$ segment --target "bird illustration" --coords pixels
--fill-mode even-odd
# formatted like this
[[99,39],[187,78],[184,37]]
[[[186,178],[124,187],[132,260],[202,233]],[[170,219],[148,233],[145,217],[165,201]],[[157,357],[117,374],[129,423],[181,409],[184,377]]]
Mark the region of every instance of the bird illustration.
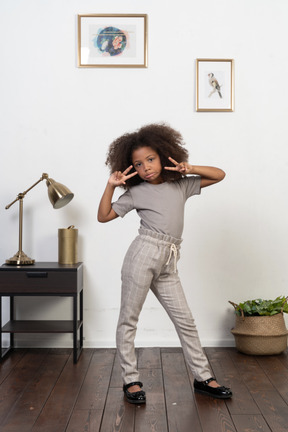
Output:
[[211,95],[217,91],[220,98],[222,98],[221,89],[221,87],[218,82],[213,73],[209,73],[208,75],[209,79],[209,83],[213,88],[214,89],[210,92],[209,97],[211,97]]

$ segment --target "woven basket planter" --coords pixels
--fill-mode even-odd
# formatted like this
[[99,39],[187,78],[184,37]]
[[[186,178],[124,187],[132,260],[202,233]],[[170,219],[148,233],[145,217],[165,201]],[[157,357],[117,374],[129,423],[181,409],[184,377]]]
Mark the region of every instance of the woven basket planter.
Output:
[[274,355],[279,354],[287,348],[287,340],[288,332],[286,328],[283,313],[279,313],[272,316],[240,316],[236,315],[235,327],[230,331],[234,336],[237,349],[243,353],[253,355]]

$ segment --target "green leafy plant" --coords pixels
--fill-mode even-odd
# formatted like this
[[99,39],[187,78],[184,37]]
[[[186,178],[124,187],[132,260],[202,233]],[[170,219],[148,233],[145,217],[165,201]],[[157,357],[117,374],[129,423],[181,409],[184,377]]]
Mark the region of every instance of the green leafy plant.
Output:
[[238,304],[238,305],[230,301],[229,302],[234,307],[236,315],[253,316],[272,316],[282,312],[288,313],[288,305],[287,303],[288,297],[280,296],[273,300],[264,300],[262,299],[248,300]]

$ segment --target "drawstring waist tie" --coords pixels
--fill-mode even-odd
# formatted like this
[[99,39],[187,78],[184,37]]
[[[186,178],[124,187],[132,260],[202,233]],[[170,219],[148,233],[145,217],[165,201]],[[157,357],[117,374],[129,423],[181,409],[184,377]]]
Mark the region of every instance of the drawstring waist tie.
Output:
[[163,244],[163,246],[167,247],[168,245],[169,249],[170,247],[168,261],[167,259],[166,265],[169,265],[173,255],[174,262],[174,266],[173,273],[177,273],[177,263],[178,253],[182,239],[180,239],[164,234],[160,233],[150,230],[144,228],[140,228],[139,230],[139,234],[142,235],[146,236],[153,242],[159,242]]
[[178,250],[175,244],[173,242],[170,247],[170,251],[168,259],[166,265],[170,265],[169,264],[173,253],[174,257],[174,268],[173,273],[176,273],[177,269],[177,260]]

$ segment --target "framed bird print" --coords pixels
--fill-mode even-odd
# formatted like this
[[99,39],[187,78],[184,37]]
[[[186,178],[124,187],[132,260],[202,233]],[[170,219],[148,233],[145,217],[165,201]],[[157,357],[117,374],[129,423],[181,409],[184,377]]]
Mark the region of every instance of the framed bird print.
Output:
[[234,111],[234,59],[196,59],[196,111],[202,111],[206,112],[217,111],[228,112]]
[[91,14],[89,15],[78,15],[78,67],[105,67],[107,68],[120,67],[147,68],[147,15],[133,14]]

